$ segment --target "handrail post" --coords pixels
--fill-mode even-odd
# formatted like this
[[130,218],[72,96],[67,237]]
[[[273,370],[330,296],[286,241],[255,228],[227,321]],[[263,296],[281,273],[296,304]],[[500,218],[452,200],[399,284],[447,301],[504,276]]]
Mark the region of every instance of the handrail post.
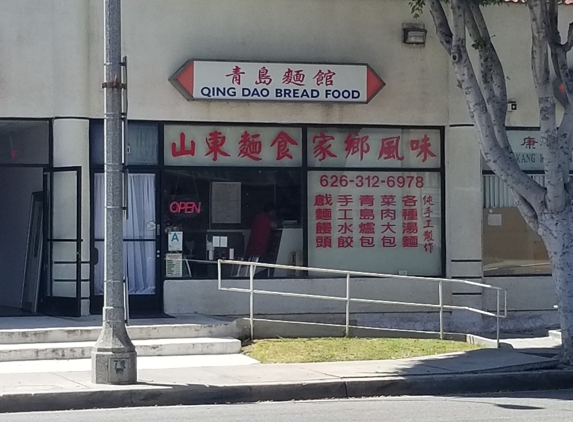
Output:
[[250,264],[249,268],[250,286],[250,334],[251,340],[254,340],[254,285],[254,270],[255,266]]
[[439,280],[439,304],[440,308],[439,313],[439,323],[440,335],[440,339],[443,340],[444,336],[443,317],[443,313],[444,309],[443,304],[443,281]]
[[507,289],[504,289],[504,317],[507,318]]
[[498,350],[500,347],[500,290],[498,289],[497,288],[496,293],[497,293],[496,298],[496,343]]
[[346,282],[346,312],[345,325],[346,323],[345,337],[349,337],[350,335],[350,282],[350,275],[351,274],[347,273]]

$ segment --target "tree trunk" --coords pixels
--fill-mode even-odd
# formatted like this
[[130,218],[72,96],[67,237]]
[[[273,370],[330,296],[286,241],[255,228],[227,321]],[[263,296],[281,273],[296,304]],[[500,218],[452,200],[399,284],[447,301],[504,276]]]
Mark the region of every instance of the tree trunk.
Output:
[[544,241],[550,260],[554,284],[558,302],[558,310],[560,321],[563,348],[562,359],[564,363],[573,364],[573,210],[569,207],[561,213],[550,213],[542,214],[539,218],[539,233]]

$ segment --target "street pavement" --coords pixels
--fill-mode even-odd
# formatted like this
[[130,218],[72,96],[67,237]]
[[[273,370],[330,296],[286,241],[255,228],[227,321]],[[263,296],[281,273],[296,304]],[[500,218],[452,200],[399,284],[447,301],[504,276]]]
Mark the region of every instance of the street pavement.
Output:
[[0,363],[0,413],[14,412],[127,407],[278,401],[383,396],[478,393],[496,391],[573,388],[573,370],[559,367],[555,358],[523,353],[527,350],[483,349],[473,351],[398,360],[299,364],[261,364],[243,355],[225,355],[205,357],[182,356],[174,357],[150,357],[138,359],[139,384],[130,386],[92,385],[89,360],[21,362]]
[[158,422],[200,421],[209,422],[312,422],[319,421],[340,422],[370,422],[389,421],[412,422],[416,421],[433,422],[484,422],[497,421],[552,422],[571,421],[573,417],[573,389],[562,391],[551,391],[447,397],[423,396],[414,397],[410,396],[363,399],[353,399],[295,402],[242,404],[243,405],[211,405],[122,409],[58,412],[27,413],[2,415],[2,422],[98,422],[121,421]]

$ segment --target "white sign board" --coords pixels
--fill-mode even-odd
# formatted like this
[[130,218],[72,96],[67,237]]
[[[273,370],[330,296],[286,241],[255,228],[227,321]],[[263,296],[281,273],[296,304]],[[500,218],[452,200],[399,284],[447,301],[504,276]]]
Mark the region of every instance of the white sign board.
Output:
[[266,166],[279,167],[302,166],[302,129],[293,127],[238,126],[216,125],[166,125],[164,131],[164,159],[166,165],[179,166],[195,165],[224,166]]
[[366,103],[378,93],[385,85],[378,75],[366,64],[315,64],[293,63],[266,63],[222,61],[197,61],[189,60],[169,80],[188,100],[262,101],[313,102],[333,102]]
[[169,232],[168,235],[168,251],[171,252],[179,252],[183,251],[183,232],[179,231],[174,231],[176,232]]
[[308,172],[309,205],[309,266],[383,273],[398,274],[402,271],[415,275],[440,275],[442,270],[441,228],[441,185],[440,174],[432,172],[317,171]]
[[[544,170],[542,153],[543,143],[544,141],[539,130],[508,130],[507,133],[509,142],[516,159],[519,165],[522,170]],[[489,168],[482,156],[482,161],[483,169],[488,170]],[[573,161],[570,168],[573,170]]]

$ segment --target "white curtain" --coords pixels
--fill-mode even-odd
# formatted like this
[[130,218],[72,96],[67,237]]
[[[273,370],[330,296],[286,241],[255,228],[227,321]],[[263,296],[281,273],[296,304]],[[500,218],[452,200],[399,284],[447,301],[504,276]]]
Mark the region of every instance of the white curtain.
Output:
[[[124,223],[124,273],[128,280],[129,293],[134,295],[151,294],[155,293],[156,275],[156,256],[155,231],[150,223],[155,223],[156,214],[155,191],[155,174],[130,174],[128,180],[128,193],[129,217]],[[95,294],[103,294],[103,253],[104,221],[103,217],[104,205],[104,174],[96,174],[94,181],[94,223],[95,245],[99,252],[99,261],[95,268],[94,277]]]
[[[484,208],[508,208],[516,206],[513,195],[509,187],[496,175],[491,174],[489,175],[483,175]],[[541,174],[539,175],[529,175],[542,186],[545,186],[545,176]]]

